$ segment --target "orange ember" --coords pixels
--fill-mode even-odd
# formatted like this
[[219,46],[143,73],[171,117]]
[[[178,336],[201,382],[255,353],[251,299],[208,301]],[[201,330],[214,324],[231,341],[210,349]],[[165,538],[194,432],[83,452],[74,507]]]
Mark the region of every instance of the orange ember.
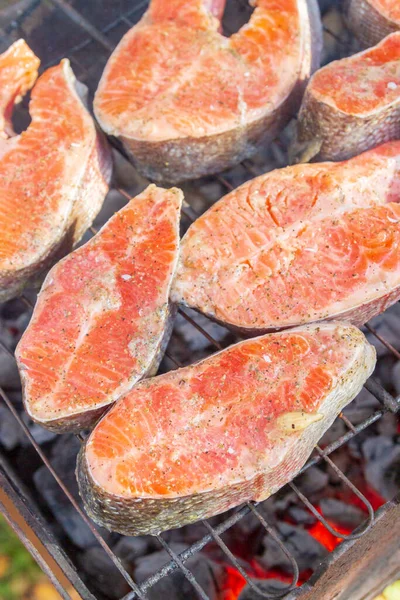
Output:
[[[241,592],[246,585],[246,580],[237,569],[227,564],[225,565],[225,578],[221,592],[220,590],[219,600],[237,600]],[[291,575],[287,575],[276,569],[266,569],[253,558],[247,563],[251,566],[247,569],[248,576],[256,580],[274,579],[290,584],[292,580]],[[321,522],[317,521],[311,527],[307,528],[308,533],[311,535],[330,552],[334,550],[343,540],[341,536],[336,536],[329,532]],[[374,490],[367,487],[362,492],[371,504],[374,510],[380,507],[386,501]],[[340,534],[347,535],[351,533],[351,529],[338,525],[329,519],[325,520]],[[352,494],[351,503],[366,512],[366,508],[362,501],[356,496]],[[300,574],[298,585],[300,585],[309,579],[312,573],[311,569],[301,573]],[[317,507],[318,512],[322,514],[321,508]]]

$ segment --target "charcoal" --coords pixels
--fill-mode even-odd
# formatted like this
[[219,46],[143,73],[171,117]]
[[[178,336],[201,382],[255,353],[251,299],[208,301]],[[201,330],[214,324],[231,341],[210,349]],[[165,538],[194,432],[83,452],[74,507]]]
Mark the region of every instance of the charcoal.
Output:
[[[370,321],[371,326],[388,342],[392,344],[396,349],[400,350],[400,303],[395,303],[383,313],[379,315]],[[365,330],[367,337],[371,343],[373,343],[377,350],[378,358],[380,358],[389,352],[387,349],[381,342],[376,339],[374,335]]]
[[[11,390],[15,390],[19,389],[20,385],[20,380],[17,367],[14,358],[6,354],[0,347],[0,385],[5,391]],[[1,332],[0,334],[0,340],[1,338]]]
[[20,426],[8,408],[4,405],[0,403],[0,444],[7,450],[11,450],[15,448],[21,441],[24,435],[22,430]]
[[[206,357],[215,351],[215,347],[212,342],[208,339],[182,316],[178,313],[174,326],[174,331],[168,348],[171,355],[177,360],[182,363],[188,363],[190,356],[190,362],[194,362]],[[225,346],[235,341],[235,336],[219,325],[211,322],[205,317],[192,311],[186,310],[191,318],[208,332],[213,339]]]
[[326,473],[316,466],[312,466],[305,471],[301,476],[297,478],[296,483],[302,493],[307,497],[311,496],[324,489],[328,484],[329,477]]
[[285,486],[285,487],[269,498],[260,505],[264,509],[271,519],[276,512],[285,512],[290,505],[296,502],[297,496],[294,491],[293,492],[289,486]]
[[400,486],[400,447],[389,437],[383,435],[368,438],[363,444],[362,449],[365,458],[364,471],[365,477],[370,486],[384,498],[388,500],[392,499],[399,490]]
[[310,512],[304,508],[295,505],[288,508],[288,514],[297,524],[302,525],[313,525],[316,521],[316,517]]
[[397,434],[398,422],[398,416],[390,412],[384,414],[377,424],[377,430],[379,434],[386,436],[392,437]]
[[[35,440],[39,445],[44,444],[55,439],[57,436],[57,434],[46,429],[38,424],[33,422],[25,412],[22,412],[22,419],[28,427],[29,431],[33,436]],[[31,444],[30,440],[24,435],[21,442],[23,446],[29,447]]]
[[[33,477],[36,488],[43,498],[68,537],[73,542],[81,549],[89,548],[97,543],[93,534],[84,522],[57,483],[46,466],[42,466],[34,473]],[[67,489],[82,508],[75,475],[76,457],[80,447],[80,442],[72,435],[63,435],[58,438],[53,447],[50,460],[55,472],[59,475]],[[109,538],[111,534],[102,529],[98,528],[104,538]]]
[[392,371],[391,382],[392,385],[396,395],[400,395],[400,362],[397,362],[393,367]]
[[[197,600],[198,596],[193,587],[180,570],[178,570],[168,576],[163,578],[147,591],[147,596],[148,600]],[[216,586],[216,582],[222,575],[222,566],[218,565],[209,559],[203,553],[199,552],[189,559],[185,564],[194,576],[199,584],[203,589],[206,595],[212,600],[218,600],[218,591]],[[136,562],[136,567],[134,573],[135,581],[142,582],[170,561],[170,557],[165,549],[140,558]],[[187,548],[187,544],[179,544],[173,542],[168,546],[178,554]]]
[[366,517],[364,511],[353,505],[334,498],[325,498],[320,501],[320,507],[324,517],[332,521],[337,525],[354,529],[364,521]]
[[329,429],[325,433],[321,439],[319,443],[322,447],[324,447],[339,439],[339,438],[346,433],[347,429],[345,424],[341,418],[337,418]]
[[140,536],[136,537],[126,536],[122,536],[120,538],[113,548],[114,553],[126,564],[131,565],[140,557],[146,555],[156,547],[152,537],[148,536]]
[[83,553],[79,555],[78,560],[81,567],[86,573],[95,589],[103,594],[111,600],[117,600],[121,598],[129,592],[131,588],[125,580],[114,564],[102,548],[97,546],[89,548]]
[[[303,528],[283,522],[279,522],[276,527],[281,538],[287,548],[295,559],[301,572],[310,568],[314,570],[318,566],[320,562],[327,554],[327,550],[313,537]],[[268,570],[275,567],[282,569],[286,572],[291,573],[292,569],[290,562],[277,543],[270,535],[266,535],[263,542],[264,548],[260,561]]]
[[[272,592],[278,590],[282,590],[288,587],[288,584],[285,583],[276,579],[265,579],[267,580],[252,579],[252,582],[256,585],[258,589],[264,593]],[[256,592],[252,589],[250,585],[246,585],[240,594],[237,600],[260,600],[261,596]]]
[[21,299],[17,298],[16,299],[12,299],[2,304],[0,308],[0,318],[4,321],[16,320],[23,314],[27,312],[27,308]]
[[345,415],[351,422],[355,426],[361,423],[370,416],[378,409],[382,406],[380,403],[370,392],[363,388],[357,396],[343,411]]

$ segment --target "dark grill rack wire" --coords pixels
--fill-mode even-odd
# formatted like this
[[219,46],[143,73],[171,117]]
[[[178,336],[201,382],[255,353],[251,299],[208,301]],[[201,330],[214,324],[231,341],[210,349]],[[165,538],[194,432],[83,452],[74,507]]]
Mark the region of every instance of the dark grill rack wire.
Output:
[[[52,466],[42,449],[37,443],[6,393],[0,387],[0,396],[19,424],[32,445],[72,505],[92,532],[99,544],[112,561],[132,590],[120,600],[147,599],[146,592],[162,578],[167,576],[179,569],[193,586],[194,592],[201,599],[208,600],[208,597],[185,564],[189,558],[213,541],[223,550],[227,558],[240,573],[259,598],[283,598],[297,586],[299,570],[294,557],[258,509],[258,503],[247,503],[241,507],[232,515],[215,527],[204,521],[205,536],[177,555],[161,535],[156,536],[161,547],[165,549],[172,560],[140,584],[135,582],[78,504]],[[283,590],[262,591],[255,581],[249,576],[221,538],[222,534],[250,513],[256,516],[266,531],[278,544],[291,563],[292,569],[292,583]],[[361,423],[355,426],[342,414],[340,416],[349,431],[323,449],[316,445],[316,453],[301,470],[298,475],[323,461],[329,464],[343,483],[358,497],[365,506],[368,516],[364,524],[348,535],[344,535],[333,528],[302,493],[293,481],[289,485],[298,497],[320,522],[335,536],[347,540],[354,540],[365,534],[374,523],[374,511],[369,501],[331,460],[330,455],[366,428],[377,421],[387,412],[397,413],[400,408],[400,397],[395,398],[380,385],[372,376],[365,384],[365,388],[380,401],[382,407]],[[45,2],[58,8],[68,20],[90,36],[68,50],[67,54],[73,66],[78,69],[77,77],[84,81],[88,71],[80,62],[76,55],[94,42],[105,51],[107,58],[116,45],[107,36],[122,25],[127,29],[137,22],[148,4],[147,0],[139,2],[128,11],[120,16],[101,30],[97,28],[65,0],[37,0],[32,3],[33,8]],[[181,316],[200,332],[218,350],[222,349],[221,344],[187,314],[185,310],[179,309]],[[392,345],[379,335],[371,325],[367,324],[366,328],[400,361],[400,354]],[[80,585],[75,585],[71,575],[70,580],[85,600],[93,600],[94,596],[89,592],[77,575]],[[260,173],[248,159],[241,164],[251,178]],[[183,208],[184,215],[192,222],[198,214],[186,201]],[[227,192],[233,189],[231,183],[220,174],[215,177]],[[166,356],[176,368],[181,367],[180,363],[167,349]],[[63,598],[70,598],[67,592],[55,581]],[[12,357],[12,352],[0,341],[0,349]],[[45,64],[45,68],[58,62],[64,54]],[[117,191],[129,200],[130,194],[119,187]],[[236,0],[241,11],[245,10],[244,0]],[[21,297],[30,309],[34,307],[27,298]],[[91,233],[95,234],[96,230],[91,228]],[[327,30],[333,37],[337,35]],[[83,436],[77,436],[82,442]]]

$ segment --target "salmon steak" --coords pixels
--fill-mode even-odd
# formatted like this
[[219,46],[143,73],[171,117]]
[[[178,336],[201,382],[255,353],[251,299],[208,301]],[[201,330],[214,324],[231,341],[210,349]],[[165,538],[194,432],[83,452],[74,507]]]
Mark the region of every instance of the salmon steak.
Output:
[[225,0],[151,0],[149,8],[141,20],[123,38],[108,61],[97,90],[94,103],[95,115],[103,130],[121,140],[140,172],[151,180],[172,183],[220,171],[251,155],[261,142],[271,140],[282,129],[299,106],[304,87],[312,71],[318,68],[322,36],[317,0],[257,0],[250,21],[229,38],[222,36],[220,29]]
[[31,89],[37,78],[40,61],[22,38],[10,46],[7,51],[0,55],[0,156],[5,148],[4,140],[14,135],[11,119],[14,105],[20,101],[27,91]]
[[400,5],[399,0],[347,0],[347,22],[350,28],[365,47],[368,47],[376,44],[386,36],[395,31],[400,31]]
[[319,439],[346,405],[356,396],[375,365],[375,350],[357,328],[346,324],[333,322],[305,326],[286,332],[275,333],[239,343],[198,363],[140,383],[122,399],[96,426],[78,456],[77,476],[86,511],[99,525],[126,535],[154,534],[218,514],[244,502],[264,500],[292,479],[305,463]]
[[44,282],[29,325],[17,347],[16,356],[22,382],[25,408],[32,419],[41,425],[58,433],[79,431],[92,425],[108,407],[143,377],[154,373],[157,369],[170,334],[173,311],[169,303],[169,291],[177,260],[179,240],[179,222],[182,192],[176,189],[167,190],[151,185],[111,218],[100,231],[87,243],[67,256],[51,269]]
[[179,266],[171,298],[175,301],[191,307],[247,335],[333,318],[361,325],[400,298],[400,205],[395,203],[400,200],[400,142],[389,142],[354,158],[340,163],[319,163],[293,166],[271,172],[249,181],[220,200],[191,226],[182,240]]
[[332,62],[315,73],[306,88],[297,122],[297,134],[290,150],[291,162],[305,162],[309,160],[344,160],[357,155],[384,142],[400,138],[400,31],[388,36],[376,46],[347,58]]
[[17,295],[28,284],[36,284],[41,274],[76,243],[91,224],[101,207],[109,186],[112,165],[110,152],[102,134],[97,132],[94,122],[82,101],[81,94],[86,88],[77,82],[67,60],[47,70],[38,80],[32,92],[30,107],[31,122],[28,128],[19,135],[14,135],[10,123],[13,104],[34,83],[39,61],[21,39],[0,57],[0,302]]

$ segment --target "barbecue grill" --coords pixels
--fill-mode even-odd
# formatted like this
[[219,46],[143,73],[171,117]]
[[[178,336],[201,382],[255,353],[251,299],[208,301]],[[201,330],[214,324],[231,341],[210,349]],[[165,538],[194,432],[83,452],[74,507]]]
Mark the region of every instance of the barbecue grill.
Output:
[[[275,529],[266,519],[261,504],[249,503],[226,515],[217,525],[203,521],[203,535],[178,554],[162,534],[155,537],[160,547],[169,554],[169,562],[138,584],[85,513],[60,476],[54,469],[42,445],[37,442],[18,408],[1,387],[0,396],[24,432],[26,438],[82,520],[82,526],[90,529],[98,545],[114,564],[131,589],[121,600],[145,599],[159,581],[178,571],[191,583],[191,592],[184,597],[207,600],[208,596],[187,565],[190,558],[213,542],[245,580],[250,598],[275,598],[311,600],[358,600],[370,598],[398,574],[400,568],[397,527],[400,523],[400,495],[375,511],[370,501],[331,459],[330,455],[381,420],[388,413],[396,414],[400,408],[400,398],[396,398],[372,376],[365,384],[366,389],[379,401],[380,407],[355,426],[344,414],[340,416],[346,427],[346,432],[323,448],[318,446],[301,473],[318,464],[326,463],[357,498],[364,508],[367,519],[351,533],[345,534],[335,529],[308,499],[294,481],[288,485],[299,500],[330,533],[344,540],[324,561],[308,581],[298,586],[299,570],[295,557]],[[123,0],[118,2],[73,0],[20,0],[0,9],[0,51],[5,50],[14,40],[23,37],[41,59],[43,69],[55,64],[65,56],[69,58],[77,78],[87,85],[92,96],[108,57],[123,34],[141,17],[147,6],[147,1]],[[106,597],[97,595],[81,564],[74,560],[73,552],[66,553],[49,522],[38,510],[30,489],[24,483],[10,455],[0,452],[0,508],[16,532],[54,583],[64,599],[72,598],[65,588],[68,582],[84,600]],[[293,581],[280,589],[262,587],[259,580],[250,576],[243,565],[224,541],[224,534],[250,515],[257,520],[290,561]],[[182,219],[183,230],[218,198],[247,179],[264,172],[287,164],[285,133],[280,138],[253,158],[223,174],[183,185],[186,199]],[[117,170],[113,199],[119,198],[120,205],[148,184],[127,163],[127,159],[116,141],[111,140],[115,151]],[[228,1],[224,22],[225,33],[229,34],[249,18],[251,10],[245,0]],[[215,352],[226,345],[210,333],[211,323],[204,325],[190,311],[180,310],[180,316],[196,334],[201,333]],[[335,44],[336,57],[350,54],[355,42],[344,29],[337,33],[325,25],[325,36]],[[181,366],[181,359],[176,356],[172,337],[161,368],[168,370]],[[372,325],[366,324],[369,335],[375,337],[397,361],[400,354]],[[35,295],[28,294],[22,298],[27,310],[32,310]],[[12,350],[0,339],[0,352],[13,357]],[[96,223],[96,228],[104,222],[104,211]],[[321,7],[327,8],[330,2],[321,2]],[[188,354],[185,365],[194,360]]]

